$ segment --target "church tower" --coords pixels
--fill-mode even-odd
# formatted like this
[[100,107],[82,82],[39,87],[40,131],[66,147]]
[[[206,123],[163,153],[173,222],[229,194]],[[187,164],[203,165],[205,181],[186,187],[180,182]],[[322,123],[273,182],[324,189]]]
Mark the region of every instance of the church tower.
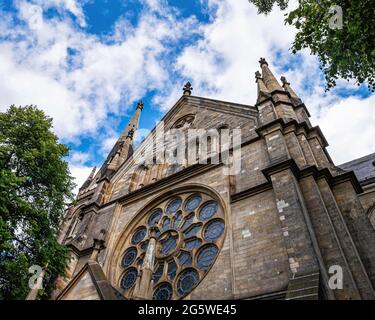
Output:
[[[138,103],[134,114],[99,171],[94,170],[80,189],[76,202],[69,207],[58,239],[70,248],[72,258],[67,267],[66,277],[58,280],[52,299],[330,299],[375,299],[375,231],[364,209],[375,206],[375,191],[352,171],[335,165],[326,149],[328,144],[320,128],[311,124],[307,108],[285,77],[278,81],[265,59],[260,58],[260,70],[256,74],[257,98],[254,106],[210,99],[192,95],[192,85],[187,83],[180,98],[161,120],[162,130],[155,127],[137,149],[133,149],[133,141],[143,106],[142,102]],[[169,144],[164,153],[179,154],[181,146],[186,148],[185,155],[193,154],[194,163],[186,159],[181,163],[158,161],[156,154],[161,142],[174,135],[179,135],[179,142]],[[202,162],[200,156],[203,151],[208,151]]]

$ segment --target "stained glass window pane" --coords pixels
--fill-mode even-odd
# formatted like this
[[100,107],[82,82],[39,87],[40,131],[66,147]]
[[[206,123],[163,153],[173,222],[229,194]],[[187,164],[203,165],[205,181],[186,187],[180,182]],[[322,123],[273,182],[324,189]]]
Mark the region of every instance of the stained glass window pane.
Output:
[[168,218],[166,218],[163,223],[162,230],[163,228],[163,232],[169,229],[170,223],[170,219]]
[[169,237],[161,242],[161,251],[165,256],[169,254],[176,248],[177,244],[178,236],[169,236]]
[[122,265],[123,267],[127,267],[131,265],[134,261],[137,255],[137,249],[134,247],[130,247],[132,248],[127,249],[123,257],[122,261]]
[[192,250],[200,246],[202,242],[201,240],[196,238],[196,239],[186,241],[185,246],[186,249],[191,250]]
[[184,271],[183,271],[180,276],[177,283],[177,290],[180,295],[183,296],[191,292],[192,289],[198,284],[199,280],[199,276],[197,271],[193,269],[188,269]]
[[214,220],[213,222],[209,223],[209,225],[205,228],[204,233],[204,239],[208,241],[212,241],[216,240],[223,234],[224,230],[224,222],[221,220]]
[[137,265],[141,266],[143,264],[144,258],[143,257],[139,259],[138,258]]
[[173,261],[171,262],[169,262],[168,267],[168,278],[169,276],[170,280],[173,280],[175,278],[177,270],[177,266],[175,262]]
[[191,237],[196,235],[196,233],[200,230],[202,225],[200,224],[196,224],[194,225],[190,228],[184,232],[185,237]]
[[199,216],[200,219],[203,220],[207,220],[213,217],[216,213],[218,209],[218,206],[216,202],[210,202],[206,204],[205,204],[201,210]]
[[214,245],[208,245],[204,247],[200,251],[197,258],[197,264],[198,268],[204,270],[208,270],[209,268],[213,263],[218,252],[218,248]]
[[141,242],[144,238],[146,236],[147,230],[145,227],[140,227],[142,228],[137,229],[134,234],[132,239],[132,243],[134,244],[137,244]]
[[157,229],[155,235],[156,239],[160,236],[161,232],[160,233],[159,229]]
[[189,227],[192,223],[194,219],[194,214],[190,214],[183,224],[181,228],[183,230],[184,230]]
[[201,203],[202,199],[200,195],[194,195],[194,196],[190,198],[187,202],[185,206],[185,210],[188,212],[195,210],[199,205]]
[[159,265],[156,271],[153,275],[154,284],[155,283],[157,283],[162,276],[164,267],[164,264],[163,263]]
[[171,201],[166,210],[166,213],[169,215],[176,212],[180,207],[182,202],[183,201],[179,198],[177,198]]
[[192,263],[192,258],[190,254],[190,253],[183,251],[182,251],[178,257],[179,263],[184,266],[189,265]]
[[156,300],[170,300],[172,297],[173,291],[171,285],[168,283],[163,283],[156,289],[153,295],[153,299]]
[[148,225],[151,226],[152,226],[158,223],[160,219],[161,218],[163,213],[161,209],[158,209],[154,211],[150,216],[148,220]]
[[121,287],[126,290],[130,289],[135,284],[137,277],[138,273],[136,268],[131,268],[127,270],[123,276],[122,280],[121,281]]
[[180,223],[183,217],[183,216],[182,212],[178,212],[174,221],[173,226],[175,229],[179,227],[178,226]]
[[140,246],[141,250],[145,252],[147,250],[148,244],[148,240],[145,241],[140,244]]

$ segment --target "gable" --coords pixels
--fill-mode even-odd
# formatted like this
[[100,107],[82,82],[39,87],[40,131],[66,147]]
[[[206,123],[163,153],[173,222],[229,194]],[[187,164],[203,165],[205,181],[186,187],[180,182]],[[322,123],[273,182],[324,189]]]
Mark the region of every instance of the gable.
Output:
[[101,267],[98,262],[94,261],[88,261],[70,282],[63,290],[57,298],[57,300],[117,300],[116,289],[111,286],[108,281]]
[[112,200],[146,185],[157,181],[162,178],[177,172],[187,167],[182,165],[172,167],[168,164],[154,165],[147,165],[143,166],[142,158],[145,153],[149,153],[152,149],[157,130],[164,127],[165,132],[171,129],[177,128],[183,130],[188,128],[210,130],[215,129],[219,131],[224,127],[228,129],[241,129],[241,136],[242,142],[249,140],[257,136],[255,129],[257,125],[257,112],[254,107],[198,97],[188,96],[183,96],[167,114],[162,118],[163,127],[156,128],[149,134],[134,153],[133,157],[128,160],[119,169],[112,179],[113,189]]
[[81,276],[67,292],[59,299],[63,300],[100,300],[100,297],[98,293],[92,278],[87,269],[84,272]]

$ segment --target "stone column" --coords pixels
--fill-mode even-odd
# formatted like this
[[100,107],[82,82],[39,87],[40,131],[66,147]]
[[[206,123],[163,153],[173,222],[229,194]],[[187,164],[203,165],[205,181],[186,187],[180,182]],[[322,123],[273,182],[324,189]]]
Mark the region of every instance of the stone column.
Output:
[[134,291],[133,295],[134,299],[143,300],[152,300],[153,284],[152,276],[155,263],[156,249],[156,229],[152,228],[150,231],[150,237],[147,249],[142,266],[140,271],[140,275],[137,280]]

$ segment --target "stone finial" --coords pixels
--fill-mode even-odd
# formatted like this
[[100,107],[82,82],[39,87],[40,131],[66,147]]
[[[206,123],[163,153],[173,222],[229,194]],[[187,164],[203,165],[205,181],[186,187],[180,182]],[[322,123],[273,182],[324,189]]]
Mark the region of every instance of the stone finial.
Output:
[[260,64],[261,67],[264,63],[265,64],[268,66],[268,64],[265,58],[260,58],[259,62]]
[[183,88],[183,94],[186,95],[191,95],[193,89],[191,83],[188,81]]
[[291,85],[290,84],[283,75],[280,79],[283,85],[283,86],[287,84],[287,85]]
[[255,78],[257,83],[258,79],[261,79],[262,77],[260,72],[258,71],[255,72]]
[[290,84],[287,80],[285,76],[283,76],[281,77],[281,81],[283,85],[283,86],[287,85],[291,85]]
[[142,110],[144,106],[144,104],[142,100],[140,100],[137,105],[137,109],[138,108]]

